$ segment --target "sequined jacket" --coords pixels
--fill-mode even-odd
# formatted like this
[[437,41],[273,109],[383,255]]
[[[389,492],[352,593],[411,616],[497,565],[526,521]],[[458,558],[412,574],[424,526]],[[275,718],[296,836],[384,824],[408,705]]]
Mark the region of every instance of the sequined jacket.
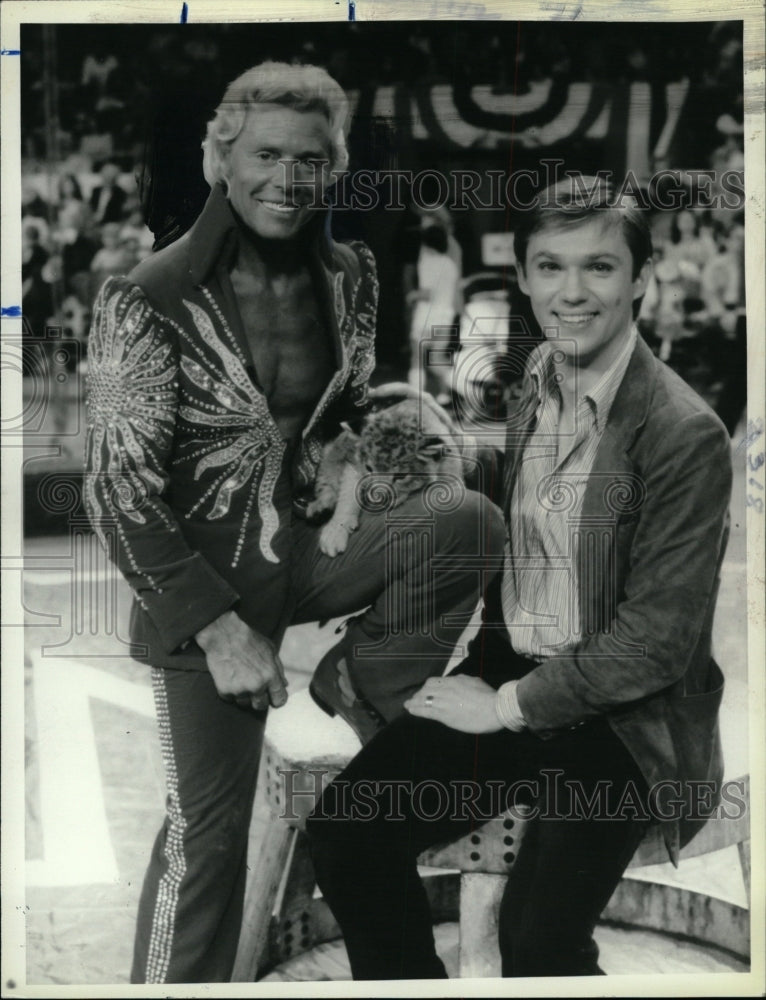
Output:
[[334,344],[336,369],[308,422],[299,445],[290,452],[278,429],[257,380],[229,276],[229,265],[236,248],[236,223],[221,188],[216,186],[191,232],[141,263],[129,276],[106,279],[95,304],[88,349],[86,467],[84,501],[93,527],[135,593],[130,632],[137,656],[156,666],[205,669],[204,657],[192,636],[230,607],[261,633],[277,639],[290,618],[290,524],[295,497],[312,485],[324,442],[348,413],[365,406],[368,380],[374,365],[374,327],[378,288],[374,259],[366,245],[334,243],[319,218],[312,239],[311,268],[313,281]]

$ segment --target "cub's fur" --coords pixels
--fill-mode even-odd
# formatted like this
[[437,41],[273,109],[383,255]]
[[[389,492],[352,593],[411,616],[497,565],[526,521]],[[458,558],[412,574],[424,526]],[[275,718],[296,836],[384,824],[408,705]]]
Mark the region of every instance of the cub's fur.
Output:
[[357,527],[361,510],[357,488],[365,474],[372,474],[366,484],[372,500],[376,492],[392,488],[394,507],[411,495],[438,479],[458,490],[464,476],[465,440],[461,446],[452,419],[431,397],[421,394],[402,383],[395,383],[371,391],[373,406],[383,407],[365,416],[359,434],[348,428],[325,447],[315,486],[315,498],[307,509],[307,516],[314,520],[332,510],[332,518],[321,528],[320,547],[327,555],[334,556],[345,550],[349,535]]

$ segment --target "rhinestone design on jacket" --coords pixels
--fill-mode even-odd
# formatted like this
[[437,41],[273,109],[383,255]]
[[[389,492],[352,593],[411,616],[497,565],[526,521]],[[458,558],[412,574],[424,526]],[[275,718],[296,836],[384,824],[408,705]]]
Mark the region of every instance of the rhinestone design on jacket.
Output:
[[[139,287],[123,276],[106,280],[95,303],[88,358],[87,453],[84,499],[94,528],[105,545],[102,523],[114,524],[131,568],[151,585],[150,574],[131,541],[140,525],[177,535],[180,521],[203,518],[208,521],[238,519],[239,527],[230,565],[235,568],[242,557],[248,526],[255,510],[261,523],[258,544],[263,559],[280,562],[271,545],[280,523],[273,495],[287,446],[269,410],[265,397],[248,375],[246,360],[228,323],[209,290],[202,285],[204,306],[184,299],[190,322],[182,325],[155,311]],[[342,272],[333,275],[335,318],[340,336],[342,363],[329,382],[305,430],[296,461],[296,483],[299,488],[313,483],[321,454],[320,418],[344,390],[357,405],[364,403],[369,376],[374,366],[374,329],[377,288],[373,257],[364,245],[356,246],[363,272],[354,280],[350,296],[344,292]]]

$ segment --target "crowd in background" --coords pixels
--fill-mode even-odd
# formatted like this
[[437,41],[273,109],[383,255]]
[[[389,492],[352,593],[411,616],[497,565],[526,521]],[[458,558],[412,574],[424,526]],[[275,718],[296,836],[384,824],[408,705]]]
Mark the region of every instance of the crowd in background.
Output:
[[[91,305],[106,275],[128,273],[156,242],[138,188],[146,172],[146,134],[136,111],[164,86],[183,97],[199,120],[209,114],[204,102],[217,99],[227,80],[256,60],[233,25],[221,26],[216,36],[159,29],[133,46],[129,25],[121,32],[119,50],[94,31],[91,44],[73,49],[60,33],[56,59],[57,108],[54,137],[45,111],[42,45],[26,47],[22,95],[23,150],[22,243],[23,313],[35,334],[53,325],[81,342],[85,357]],[[380,57],[361,65],[365,47],[354,44],[353,26],[345,45],[321,25],[296,45],[295,37],[264,32],[269,57],[321,62],[345,87],[444,78],[455,82],[456,66],[467,82],[493,83],[500,91],[552,74],[572,79],[672,79],[695,72],[700,92],[684,116],[686,134],[692,137],[688,163],[721,171],[743,171],[741,37],[727,24],[685,26],[675,37],[641,24],[604,44],[610,25],[568,26],[583,30],[583,45],[559,44],[545,24],[499,25],[488,22],[469,32],[414,23],[407,38],[398,25],[377,24],[376,49]],[[654,212],[655,271],[641,310],[640,328],[654,349],[715,404],[732,432],[744,403],[745,331],[743,214],[729,210],[685,210]],[[416,219],[413,251],[402,260],[401,323],[402,375],[414,369],[417,341],[430,324],[429,299],[442,325],[451,309],[455,325],[466,306],[459,234],[447,210]],[[701,92],[716,116],[714,129],[695,130]]]
[[45,192],[25,178],[22,188],[22,312],[35,335],[39,337],[46,327],[59,327],[85,347],[92,303],[101,284],[108,275],[126,274],[151,250],[154,238],[145,224],[137,193],[129,191],[131,179],[122,177],[118,164],[106,161],[97,174],[62,172],[53,178],[52,191]]
[[639,327],[660,358],[670,364],[714,406],[732,435],[742,414],[746,396],[746,340],[744,250],[744,221],[739,212],[716,218],[714,213],[683,210],[668,216],[659,212],[655,218],[653,237],[655,259],[652,279],[641,307]]

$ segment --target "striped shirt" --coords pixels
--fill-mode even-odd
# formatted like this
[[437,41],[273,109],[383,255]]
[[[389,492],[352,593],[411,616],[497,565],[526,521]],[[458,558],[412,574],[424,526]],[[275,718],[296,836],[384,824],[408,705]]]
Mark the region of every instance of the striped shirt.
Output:
[[571,650],[580,638],[580,614],[573,537],[578,525],[588,479],[610,410],[635,346],[637,333],[634,326],[619,356],[593,389],[578,398],[571,420],[561,418],[562,400],[554,364],[555,342],[547,341],[535,350],[529,360],[529,371],[540,400],[536,414],[538,423],[525,448],[510,505],[509,540],[507,544],[503,580],[503,613],[514,650],[537,660]]
[[[580,615],[575,554],[573,550],[574,533],[578,525],[588,479],[614,398],[625,374],[636,343],[637,331],[634,325],[620,355],[592,389],[579,397],[570,420],[561,419],[562,399],[554,364],[555,342],[549,340],[538,346],[529,358],[527,368],[539,398],[535,428],[524,449],[511,501],[502,585],[503,615],[515,651],[538,661],[571,650],[580,639]],[[495,703],[498,718],[506,728],[517,731],[525,727],[516,695],[517,680],[501,685]]]

